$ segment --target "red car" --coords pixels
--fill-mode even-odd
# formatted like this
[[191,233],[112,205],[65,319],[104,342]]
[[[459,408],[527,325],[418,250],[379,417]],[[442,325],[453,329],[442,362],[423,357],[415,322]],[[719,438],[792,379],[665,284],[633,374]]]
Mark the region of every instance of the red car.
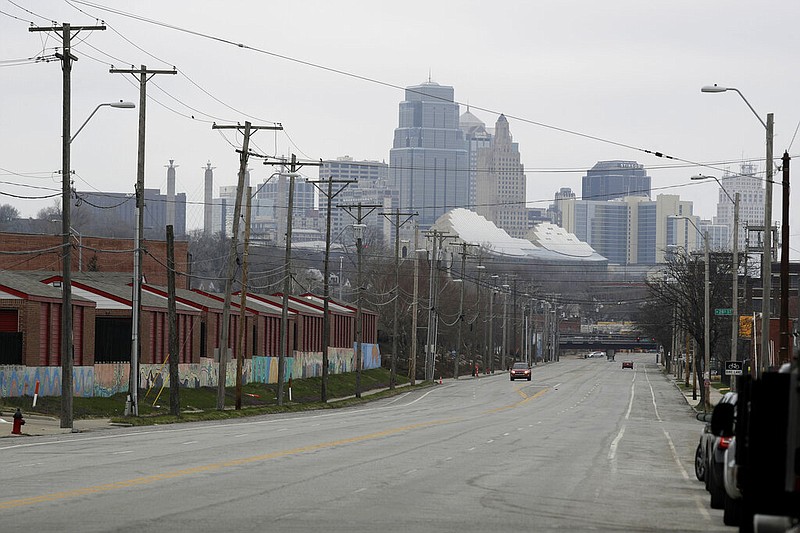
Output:
[[531,381],[531,370],[527,363],[523,362],[518,362],[513,365],[510,371],[510,380],[513,381],[517,378],[524,379]]
[[623,361],[622,364],[622,369],[628,368],[632,369],[634,368],[633,361]]

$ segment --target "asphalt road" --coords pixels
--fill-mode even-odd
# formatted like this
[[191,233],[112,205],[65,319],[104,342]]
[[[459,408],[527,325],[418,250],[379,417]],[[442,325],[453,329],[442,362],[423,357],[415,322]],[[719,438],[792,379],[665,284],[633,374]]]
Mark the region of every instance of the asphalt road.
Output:
[[723,531],[721,512],[708,510],[708,495],[693,475],[693,454],[701,428],[679,391],[658,372],[653,354],[633,355],[634,369],[622,369],[620,360],[572,359],[534,368],[532,381],[510,381],[505,373],[476,379],[469,376],[357,408],[212,423],[122,429],[0,442],[0,522],[4,531],[386,531],[420,532],[439,531]]

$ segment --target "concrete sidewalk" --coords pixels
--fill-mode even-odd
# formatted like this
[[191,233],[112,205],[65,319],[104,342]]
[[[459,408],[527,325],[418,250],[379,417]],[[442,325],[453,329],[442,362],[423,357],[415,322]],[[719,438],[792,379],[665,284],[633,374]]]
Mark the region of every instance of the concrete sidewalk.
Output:
[[[674,374],[665,374],[666,378],[672,381],[676,387],[683,395],[690,406],[696,409],[699,405],[702,409],[700,402],[702,384],[698,383],[697,385],[696,398],[694,398],[695,394],[691,387],[685,390],[678,384],[685,381],[682,380],[679,381]],[[710,402],[712,407],[716,405],[723,397],[724,393],[728,392],[728,389],[719,390],[712,385],[710,388]]]
[[61,428],[59,418],[34,414],[27,414],[23,412],[23,419],[25,423],[21,429],[21,435],[16,435],[11,433],[13,426],[13,412],[5,411],[0,418],[0,438],[5,437],[14,437],[37,436],[52,435],[89,432],[121,426],[118,424],[112,424],[111,419],[75,419],[73,422],[73,428]]

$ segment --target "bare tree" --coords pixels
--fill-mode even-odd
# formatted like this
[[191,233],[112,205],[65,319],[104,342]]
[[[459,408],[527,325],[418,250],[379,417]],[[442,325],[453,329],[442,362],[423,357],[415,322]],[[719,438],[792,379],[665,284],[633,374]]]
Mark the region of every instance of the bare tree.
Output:
[[13,206],[9,204],[2,204],[0,207],[0,222],[9,222],[15,219],[19,218],[19,211]]
[[[661,311],[651,320],[642,320],[645,325],[658,321],[664,321],[670,313],[674,318],[669,321],[688,333],[697,342],[700,352],[696,360],[696,369],[700,375],[704,371],[702,367],[705,360],[703,351],[705,330],[704,267],[702,255],[693,255],[678,253],[670,256],[659,277],[647,281],[651,303],[645,309]],[[710,296],[709,303],[710,309],[730,307],[731,281],[731,267],[730,254],[716,253],[709,255],[709,272]],[[722,361],[729,359],[730,345],[731,317],[716,317],[712,314],[709,326],[709,336],[710,356]],[[660,338],[665,333],[656,327],[648,330]]]

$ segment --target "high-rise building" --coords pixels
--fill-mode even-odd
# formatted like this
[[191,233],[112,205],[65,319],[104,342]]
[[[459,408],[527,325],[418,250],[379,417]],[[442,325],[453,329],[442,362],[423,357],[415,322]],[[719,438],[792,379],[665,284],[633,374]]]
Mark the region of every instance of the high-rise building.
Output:
[[597,163],[583,176],[581,195],[583,200],[603,201],[623,198],[629,196],[636,196],[651,197],[651,178],[647,174],[644,166],[634,161],[612,160],[614,161],[601,161]]
[[526,185],[524,168],[520,161],[520,155],[517,143],[513,142],[508,122],[505,116],[501,114],[496,122],[494,136],[489,147],[478,149],[475,204],[475,211],[490,221],[513,237],[522,238],[527,233],[526,206]]
[[[363,222],[367,227],[367,236],[376,235],[384,244],[392,243],[394,239],[392,225],[381,213],[390,211],[398,206],[397,190],[388,183],[388,166],[385,162],[373,161],[356,161],[347,155],[336,159],[323,161],[319,171],[319,178],[322,183],[328,179],[339,180],[358,180],[342,188],[344,184],[332,184],[334,194],[341,189],[332,202],[331,219],[331,237],[334,242],[345,238],[349,239],[352,235],[345,230],[356,222],[343,208],[335,207],[339,205],[355,205],[360,202],[365,205],[381,205],[383,208],[371,210],[366,216]],[[327,217],[327,200],[324,195],[320,195],[319,206],[323,228]],[[325,189],[324,184],[319,185]]]
[[687,217],[694,219],[692,202],[680,200],[679,196],[662,194],[653,201],[639,196],[632,196],[606,202],[569,199],[561,201],[562,227],[593,247],[597,252],[607,258],[610,263],[622,265],[650,265],[663,263],[671,246],[677,246],[693,251],[697,247],[696,235],[689,232]]
[[478,153],[480,149],[491,147],[492,133],[486,128],[485,123],[471,113],[468,106],[466,113],[462,114],[459,120],[459,125],[464,135],[468,152],[469,168],[469,202],[467,207],[474,210],[475,202],[478,162]]
[[727,172],[720,178],[721,187],[718,194],[717,213],[713,220],[714,223],[729,227],[728,241],[723,248],[728,250],[732,249],[732,242],[730,238],[733,234],[734,205],[731,198],[735,198],[735,193],[740,193],[739,208],[739,238],[738,249],[742,252],[745,248],[746,232],[744,228],[749,225],[763,227],[764,221],[764,181],[757,176],[757,167],[751,163],[743,163],[738,174]]
[[459,106],[454,100],[454,89],[450,86],[445,86],[429,81],[419,85],[408,87],[405,92],[405,99],[400,103],[399,124],[394,133],[393,147],[390,151],[389,178],[399,192],[400,209],[418,212],[417,222],[420,227],[426,228],[431,226],[439,216],[454,208],[467,206],[469,199],[469,159],[463,133],[459,126]]

